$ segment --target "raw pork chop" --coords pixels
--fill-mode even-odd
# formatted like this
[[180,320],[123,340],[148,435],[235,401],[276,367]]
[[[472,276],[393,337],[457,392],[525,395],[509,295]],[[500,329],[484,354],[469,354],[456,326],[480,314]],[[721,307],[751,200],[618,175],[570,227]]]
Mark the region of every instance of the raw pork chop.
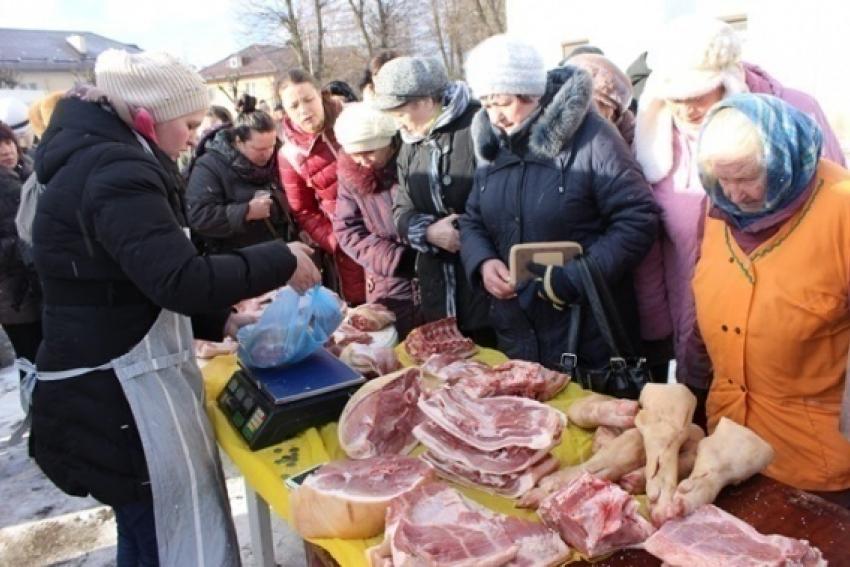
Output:
[[371,332],[380,330],[387,327],[396,321],[396,315],[386,307],[380,304],[372,303],[367,303],[348,310],[346,315],[346,319],[352,326],[361,331]]
[[451,353],[436,353],[428,357],[421,366],[423,373],[427,373],[438,377],[442,383],[452,384],[463,378],[474,376],[490,369],[488,365],[482,362],[472,359],[467,359]]
[[291,493],[290,502],[294,530],[304,538],[325,538],[362,539],[376,536],[383,531],[387,508],[391,500],[436,478],[434,468],[420,459],[395,455],[388,455],[359,460],[342,460],[328,463],[307,478],[302,485]]
[[537,363],[521,360],[509,360],[490,369],[485,372],[462,379],[457,386],[464,388],[474,397],[485,397],[507,395],[519,396],[542,401],[549,400],[565,387],[570,379],[568,375],[548,369]]
[[518,498],[533,487],[540,478],[557,470],[559,463],[555,457],[549,455],[524,470],[508,474],[495,474],[485,473],[468,467],[450,458],[447,459],[427,451],[420,456],[438,471],[439,476],[454,483],[478,489],[508,498]]
[[513,446],[522,446],[534,449],[541,449],[551,446],[552,439],[559,436],[566,424],[566,417],[558,410],[533,400],[512,396],[501,396],[489,398],[471,398],[458,388],[443,388],[429,398],[420,398],[419,407],[424,414],[438,425],[465,443],[484,451],[495,451]]
[[389,454],[406,454],[418,443],[411,431],[423,419],[416,403],[420,397],[419,368],[407,368],[366,383],[350,398],[342,412],[338,426],[338,436],[341,447],[350,458],[358,459]]
[[[551,530],[535,522],[500,515],[468,499],[455,490],[441,483],[431,483],[396,498],[388,508],[384,541],[378,549],[371,549],[366,552],[373,565],[438,565],[442,567],[468,566],[473,567],[501,566],[524,567],[549,567],[560,564],[569,557],[569,550]],[[526,547],[528,551],[520,552],[520,546]]]
[[591,558],[641,543],[654,532],[654,527],[638,512],[638,502],[616,485],[608,481],[597,479],[585,472],[565,487],[543,500],[537,512],[546,524],[559,532],[563,540],[581,552],[586,557]]
[[471,469],[488,474],[509,474],[518,472],[526,469],[546,456],[550,450],[560,442],[561,435],[554,436],[549,446],[537,449],[519,446],[510,446],[494,451],[483,451],[458,439],[430,420],[426,420],[414,429],[413,434],[430,452],[444,460],[453,460]]
[[351,343],[343,349],[339,356],[340,360],[367,378],[373,378],[391,373],[400,369],[401,365],[394,349],[390,347],[366,345],[355,343]]
[[363,344],[367,345],[372,343],[374,339],[368,332],[361,331],[349,324],[343,323],[336,329],[324,346],[326,349],[336,356],[339,357],[344,347],[350,344],[355,343]]
[[455,317],[449,317],[440,320],[425,324],[411,331],[404,343],[405,352],[418,364],[423,363],[430,355],[438,353],[444,354],[449,353],[462,357],[470,357],[477,351],[477,347],[472,340],[465,337],[459,331]]
[[750,525],[712,505],[704,505],[688,517],[669,520],[653,535],[645,541],[644,549],[671,567],[818,567],[827,565],[819,550],[811,546],[805,541],[778,535],[762,535]]

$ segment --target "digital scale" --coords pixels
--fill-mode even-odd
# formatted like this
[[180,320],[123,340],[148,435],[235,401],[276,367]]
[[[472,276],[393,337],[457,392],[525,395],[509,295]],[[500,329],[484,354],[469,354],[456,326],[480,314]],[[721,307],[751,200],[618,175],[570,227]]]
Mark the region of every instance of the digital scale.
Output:
[[342,362],[322,347],[301,362],[289,366],[273,369],[250,368],[240,362],[240,366],[230,379],[218,397],[217,402],[221,410],[246,442],[251,450],[258,450],[291,438],[307,428],[320,426],[338,419],[349,398],[366,380],[363,376]]

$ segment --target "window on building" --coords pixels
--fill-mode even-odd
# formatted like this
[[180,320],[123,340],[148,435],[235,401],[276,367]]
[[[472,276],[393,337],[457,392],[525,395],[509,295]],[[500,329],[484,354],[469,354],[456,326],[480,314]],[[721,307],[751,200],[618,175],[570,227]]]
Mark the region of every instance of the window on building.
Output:
[[211,101],[215,99],[218,92],[218,89],[214,87],[208,87],[208,95]]
[[256,94],[256,84],[253,82],[245,82],[244,92],[252,96]]
[[589,45],[589,39],[582,39],[580,40],[566,41],[562,43],[562,59],[569,57],[576,48],[583,46]]

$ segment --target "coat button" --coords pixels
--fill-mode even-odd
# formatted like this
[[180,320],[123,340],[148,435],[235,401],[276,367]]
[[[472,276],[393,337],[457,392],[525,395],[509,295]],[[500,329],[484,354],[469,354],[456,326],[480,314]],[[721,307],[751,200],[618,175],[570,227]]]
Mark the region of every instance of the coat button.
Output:
[[743,386],[741,386],[741,390],[742,392],[746,392],[746,388]]
[[729,257],[729,263],[734,263],[734,257]]
[[732,384],[733,382],[733,380],[732,379],[728,379],[729,384]]
[[722,329],[723,332],[727,332],[728,330],[728,329],[727,325],[722,325],[721,329]]
[[741,329],[738,327],[737,326],[734,330],[735,333],[737,334],[741,334]]
[[447,175],[445,175],[442,179],[442,183],[444,186],[448,186],[451,185],[452,181],[452,180],[451,176]]

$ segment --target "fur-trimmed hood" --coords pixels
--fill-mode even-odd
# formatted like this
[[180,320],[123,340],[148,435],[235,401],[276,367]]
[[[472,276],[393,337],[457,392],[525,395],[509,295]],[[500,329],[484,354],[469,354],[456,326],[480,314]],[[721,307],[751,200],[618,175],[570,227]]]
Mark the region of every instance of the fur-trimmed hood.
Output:
[[[529,128],[528,149],[530,153],[546,159],[553,159],[561,153],[582,124],[592,104],[593,83],[590,76],[586,71],[570,65],[551,70],[548,74],[546,91],[541,100],[542,112],[538,113],[531,124],[523,127]],[[475,116],[472,126],[472,134],[476,157],[479,163],[488,163],[494,160],[498,153],[500,147],[506,140],[504,133],[492,125],[486,110],[482,109]]]

